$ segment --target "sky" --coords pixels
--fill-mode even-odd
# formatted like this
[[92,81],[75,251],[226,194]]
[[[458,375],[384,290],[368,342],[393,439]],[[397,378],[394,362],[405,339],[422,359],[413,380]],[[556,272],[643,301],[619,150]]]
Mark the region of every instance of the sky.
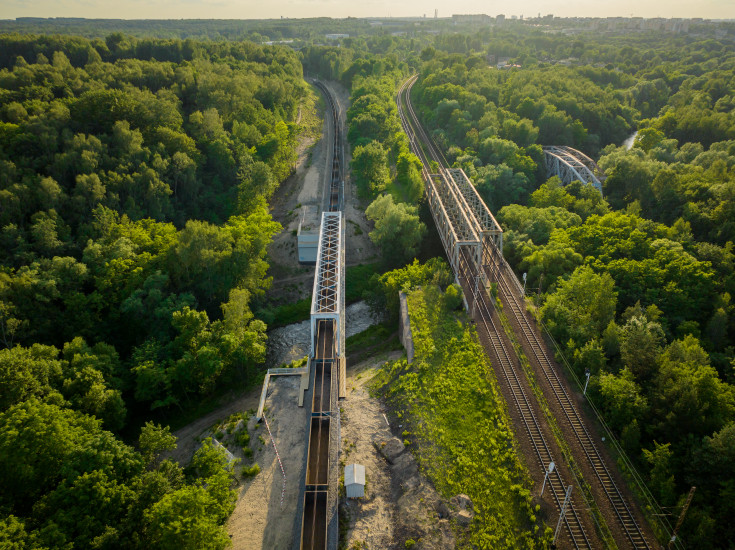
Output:
[[448,17],[454,14],[481,13],[493,16],[500,14],[530,17],[549,14],[562,17],[601,17],[616,16],[705,18],[716,19],[735,19],[735,0],[528,0],[522,1],[502,0],[266,0],[122,0],[115,2],[108,0],[0,0],[0,19],[12,19],[18,17],[68,17],[142,19],[262,19],[286,17],[296,18],[315,17],[379,17],[432,16],[436,8],[440,17]]

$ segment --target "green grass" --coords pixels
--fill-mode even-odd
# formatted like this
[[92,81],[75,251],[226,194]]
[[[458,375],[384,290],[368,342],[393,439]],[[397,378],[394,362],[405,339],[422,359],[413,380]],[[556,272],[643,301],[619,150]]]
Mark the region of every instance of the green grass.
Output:
[[401,349],[402,345],[399,340],[395,327],[387,325],[386,323],[381,323],[370,327],[365,330],[346,339],[346,354],[352,358],[363,353],[368,351],[372,355],[383,352]]
[[437,286],[429,286],[410,293],[408,299],[416,357],[411,365],[404,359],[387,364],[376,377],[374,390],[382,392],[412,434],[411,448],[423,469],[445,499],[462,492],[473,499],[476,516],[467,532],[459,532],[458,547],[503,548],[520,548],[531,549],[548,547],[550,534],[537,517],[530,495],[531,480],[519,460],[506,407],[490,364],[465,313],[451,311],[449,301]]
[[314,86],[310,85],[308,89],[306,97],[302,100],[301,109],[301,115],[300,130],[303,134],[316,140],[320,138],[322,133],[323,121],[321,114],[324,110],[325,105],[321,94],[317,92]]
[[280,305],[269,311],[272,316],[272,320],[266,320],[269,329],[277,328],[302,321],[308,319],[310,315],[311,303],[311,298],[304,298],[293,303]]

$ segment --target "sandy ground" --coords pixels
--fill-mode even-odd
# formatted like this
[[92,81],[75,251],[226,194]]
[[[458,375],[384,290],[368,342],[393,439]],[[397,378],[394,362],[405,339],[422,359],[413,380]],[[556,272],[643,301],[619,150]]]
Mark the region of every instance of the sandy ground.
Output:
[[287,477],[282,507],[281,496],[283,485],[283,476],[264,422],[256,430],[253,417],[249,423],[254,462],[260,465],[262,471],[251,480],[245,482],[239,487],[237,506],[226,525],[235,550],[284,549],[292,547],[294,534],[293,529],[299,494],[299,486],[303,473],[303,456],[306,437],[306,408],[298,408],[297,401],[300,376],[277,376],[271,378],[265,414]]
[[[228,448],[241,462],[236,471],[257,462],[261,469],[260,473],[251,479],[243,480],[238,471],[237,484],[238,499],[235,509],[226,526],[235,550],[272,550],[291,547],[294,523],[299,493],[299,484],[303,475],[303,458],[307,410],[297,404],[300,376],[274,376],[270,381],[265,414],[276,444],[286,475],[286,488],[282,508],[281,501],[283,478],[265,423],[256,426],[254,415],[250,417],[247,427],[251,436],[250,447],[253,451],[252,459],[246,459],[236,445],[228,444]],[[259,387],[174,433],[178,439],[177,449],[168,456],[186,466],[203,439],[212,435],[213,427],[233,414],[257,409],[261,391]]]
[[342,548],[381,549],[403,549],[408,539],[419,542],[414,548],[421,549],[449,550],[454,548],[454,540],[448,520],[438,518],[436,511],[441,500],[431,484],[419,473],[415,462],[408,451],[393,466],[378,452],[374,442],[386,442],[400,433],[401,425],[388,425],[383,404],[369,394],[368,385],[380,366],[387,361],[400,357],[403,352],[392,352],[365,361],[350,368],[348,363],[347,397],[342,403],[342,466],[353,463],[363,464],[366,469],[366,498],[348,500],[342,505],[341,514],[348,527],[346,536],[340,543]]
[[395,507],[391,497],[391,475],[389,466],[372,445],[372,441],[377,438],[389,439],[392,435],[383,414],[382,406],[378,400],[370,397],[366,385],[371,380],[377,369],[386,359],[380,361],[369,360],[353,368],[348,368],[348,378],[347,382],[348,394],[342,405],[342,444],[344,464],[360,463],[366,467],[367,490],[365,499],[347,501],[350,519],[350,530],[343,546],[349,548],[358,541],[365,543],[371,548],[387,548],[393,543]]
[[[271,265],[269,273],[274,279],[267,296],[277,304],[286,303],[309,297],[312,291],[314,267],[299,264],[296,235],[303,206],[322,206],[331,166],[327,161],[327,144],[331,139],[331,127],[324,118],[324,111],[319,114],[322,121],[322,138],[318,140],[308,137],[301,138],[297,149],[298,155],[295,171],[277,190],[271,202],[271,215],[283,226],[283,230],[275,236],[268,250],[268,258]],[[349,172],[350,157],[348,148],[345,154],[346,170],[344,208],[346,223],[346,262],[347,266],[374,261],[378,258],[378,250],[368,237],[373,225],[364,216],[364,206],[359,203],[355,186],[352,182]],[[328,82],[327,86],[335,97],[343,125],[343,135],[347,135],[344,123],[349,102],[349,92],[338,83]]]

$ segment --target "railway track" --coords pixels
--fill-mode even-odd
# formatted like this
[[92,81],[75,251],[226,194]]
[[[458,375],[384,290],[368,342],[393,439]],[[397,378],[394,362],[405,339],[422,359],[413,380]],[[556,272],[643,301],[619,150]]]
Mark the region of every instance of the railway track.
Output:
[[[471,297],[475,311],[475,319],[481,340],[486,340],[494,351],[503,377],[509,389],[527,435],[534,450],[536,460],[540,468],[545,471],[551,462],[555,462],[552,453],[533,408],[532,403],[528,398],[514,367],[513,362],[496,324],[493,318],[493,306],[488,305],[489,299],[484,288],[474,286],[472,282],[476,276],[474,262],[464,253],[460,261],[461,271],[460,280],[466,295]],[[578,549],[586,548],[590,550],[593,546],[586,532],[573,498],[570,503],[570,507],[563,520],[571,545]],[[566,487],[560,471],[557,467],[548,477],[548,484],[556,509],[560,511],[566,494]]]
[[[460,263],[460,271],[457,275],[462,285],[466,296],[471,296],[476,306],[475,317],[485,347],[493,351],[498,360],[496,370],[508,388],[524,428],[525,434],[534,450],[536,462],[544,472],[554,459],[550,446],[544,435],[531,401],[528,397],[514,367],[512,357],[507,348],[493,319],[492,308],[484,288],[472,284],[478,274],[476,264],[463,252]],[[429,156],[441,166],[446,166],[446,160],[426,134],[419,122],[407,96],[416,77],[403,84],[398,93],[398,111],[403,125],[408,134],[412,147],[424,164],[425,177],[429,177]],[[563,521],[571,547],[578,549],[594,548],[586,532],[573,498]],[[560,511],[566,495],[566,487],[560,469],[556,468],[548,477],[548,487],[557,510]],[[417,137],[424,143],[416,142]],[[404,112],[404,104],[408,112]]]
[[[336,408],[337,385],[339,366],[335,335],[338,329],[334,318],[319,318],[316,322],[314,353],[310,363],[313,371],[311,415],[309,424],[300,548],[304,550],[324,550],[337,547],[338,532],[330,510],[336,511],[336,480],[335,469],[339,463],[330,461],[330,452],[335,445],[339,445],[339,412]],[[328,186],[328,200],[324,204],[326,211],[338,215],[323,213],[320,234],[319,254],[316,278],[320,282],[318,292],[316,279],[313,297],[312,316],[314,311],[329,314],[334,308],[337,294],[335,290],[340,284],[339,265],[343,260],[343,243],[338,229],[342,224],[344,150],[338,109],[330,92],[321,82],[316,81],[315,86],[320,89],[327,102],[327,116],[331,116],[332,136],[329,153],[332,157],[332,168]]]
[[[485,241],[485,257],[495,258],[494,264],[483,268],[491,279],[497,280],[501,298],[521,329],[521,336],[531,351],[564,415],[564,419],[571,429],[597,482],[614,513],[616,521],[630,546],[636,549],[652,549],[626,500],[617,486],[600,452],[548,356],[540,339],[525,315],[524,304],[519,298],[520,290],[516,279],[509,266],[492,242]],[[472,267],[474,263],[467,254],[463,254],[461,265],[461,278],[466,296],[472,296],[479,311],[478,318],[483,329],[484,337],[499,361],[500,370],[512,396],[527,435],[535,451],[537,461],[545,469],[552,457],[531,404],[526,395],[507,351],[492,318],[491,310],[486,299],[486,293],[470,283],[477,274]],[[397,99],[399,115],[410,140],[413,149],[424,163],[425,177],[429,177],[429,161],[434,160],[442,170],[449,166],[445,157],[425,131],[419,121],[410,102],[409,92],[419,76],[414,76],[403,83],[399,90]],[[576,510],[572,507],[572,521],[564,520],[572,543],[577,548],[590,547],[588,538],[581,523],[575,526]],[[556,506],[560,506],[559,499],[563,497],[564,484],[560,477],[550,476],[552,492]]]
[[343,209],[343,198],[344,194],[343,190],[344,180],[343,176],[344,156],[344,152],[342,138],[342,133],[338,108],[330,91],[319,81],[315,81],[314,84],[320,90],[327,101],[327,110],[331,116],[333,130],[331,148],[332,156],[331,179],[330,177],[328,211],[339,211]]
[[541,341],[525,314],[525,303],[520,302],[518,285],[510,267],[500,255],[493,254],[497,261],[493,269],[486,267],[488,274],[494,277],[498,282],[501,299],[521,328],[522,337],[530,348],[555,398],[564,414],[564,418],[572,430],[599,484],[602,488],[628,541],[636,549],[652,549],[626,501],[611,475],[603,457],[583,421],[576,406],[568,394]]

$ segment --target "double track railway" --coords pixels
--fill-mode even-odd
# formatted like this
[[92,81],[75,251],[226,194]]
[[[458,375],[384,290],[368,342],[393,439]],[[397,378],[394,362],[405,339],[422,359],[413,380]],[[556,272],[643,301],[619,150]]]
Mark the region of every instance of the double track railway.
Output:
[[[533,401],[529,398],[509,352],[501,336],[503,329],[497,326],[493,316],[494,305],[485,288],[475,282],[492,280],[497,282],[501,300],[508,313],[520,328],[519,338],[523,339],[532,353],[531,359],[539,368],[563,414],[561,420],[569,426],[584,456],[577,458],[587,462],[594,474],[594,480],[612,509],[617,524],[631,548],[642,549],[651,548],[626,499],[617,486],[575,404],[567,392],[538,335],[526,317],[520,288],[514,274],[498,249],[492,242],[485,240],[482,258],[492,258],[492,263],[480,266],[474,256],[463,250],[456,275],[470,301],[481,340],[487,352],[498,359],[494,366],[499,379],[506,387],[520,419],[520,431],[524,433],[534,451],[536,463],[545,471],[553,459],[552,450],[542,428],[546,419],[539,420],[534,410]],[[436,163],[440,176],[449,166],[443,154],[423,128],[410,102],[410,91],[419,76],[414,76],[403,83],[398,92],[397,102],[399,115],[412,147],[424,165],[424,178],[436,177],[430,173],[431,162]],[[593,544],[580,518],[580,514],[573,499],[563,521],[572,548],[592,548]],[[548,484],[556,507],[560,510],[566,494],[566,485],[558,468],[548,476]]]

